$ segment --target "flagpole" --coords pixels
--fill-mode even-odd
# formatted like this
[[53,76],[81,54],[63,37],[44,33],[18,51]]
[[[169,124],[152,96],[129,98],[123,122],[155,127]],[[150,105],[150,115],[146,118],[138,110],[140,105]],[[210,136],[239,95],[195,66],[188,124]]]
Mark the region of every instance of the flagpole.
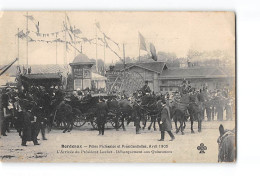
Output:
[[81,43],[81,54],[82,52],[82,41]]
[[64,65],[68,64],[67,63],[67,42],[66,38],[67,30],[67,24],[66,15],[66,11],[64,12],[65,22],[65,27],[64,25],[65,29],[65,45],[64,58]]
[[26,32],[27,30],[26,34],[26,38],[27,42],[26,40],[27,47],[26,51],[27,59],[27,70],[28,68],[28,11],[26,13],[27,15],[27,17],[26,24],[27,22],[26,27]]
[[103,41],[104,39],[104,68],[105,66],[105,52],[106,44],[105,39],[105,35],[103,35],[104,37]]
[[138,38],[139,44],[139,63],[140,61],[140,34]]
[[124,70],[126,66],[125,57],[125,44],[123,42],[123,57],[124,61],[123,59],[124,64],[123,62],[124,66]]
[[97,59],[97,25],[95,29],[96,31],[95,30],[96,34],[96,70],[98,74],[98,72]]
[[56,34],[56,66],[57,64],[57,32]]
[[19,27],[18,30],[17,38],[18,44],[17,51],[18,63],[18,67],[19,65],[19,59],[20,61],[19,56]]
[[[74,36],[75,48],[74,58],[75,56],[76,58],[76,53],[77,55],[76,50],[77,45],[76,40],[75,33],[73,31]],[[75,31],[75,27],[74,25],[74,29]]]

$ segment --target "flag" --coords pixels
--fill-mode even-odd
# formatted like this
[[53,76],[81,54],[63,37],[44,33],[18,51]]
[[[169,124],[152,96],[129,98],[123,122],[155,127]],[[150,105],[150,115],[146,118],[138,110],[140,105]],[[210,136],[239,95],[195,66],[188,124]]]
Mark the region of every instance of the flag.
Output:
[[38,23],[32,15],[25,15],[26,19],[27,18],[34,23],[34,24],[36,28],[38,34],[39,32],[39,20]]
[[95,24],[98,29],[100,29],[100,24],[101,23],[97,22]]
[[147,51],[145,39],[141,33],[139,31],[139,38],[140,42],[139,40],[140,44],[140,50],[142,50]]
[[32,21],[34,21],[35,20],[33,16],[31,15],[25,15],[25,17]]
[[82,33],[80,29],[74,29],[73,32],[75,34],[81,34]]
[[16,34],[19,38],[23,39],[26,38],[27,35],[22,31],[24,30],[20,31],[20,32]]
[[93,39],[89,39],[85,37],[80,38],[85,42],[87,42],[91,43],[92,40],[95,40]]
[[151,42],[150,44],[150,50],[152,57],[153,60],[157,61],[157,56],[155,47]]

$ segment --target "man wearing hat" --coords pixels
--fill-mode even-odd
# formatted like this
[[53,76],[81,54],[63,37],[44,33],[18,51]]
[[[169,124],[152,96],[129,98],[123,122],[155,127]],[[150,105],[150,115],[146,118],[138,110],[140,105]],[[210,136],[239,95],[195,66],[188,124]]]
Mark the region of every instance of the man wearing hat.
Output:
[[143,86],[141,90],[143,95],[145,95],[147,93],[151,93],[151,90],[149,86],[148,85],[148,81],[145,81],[145,85]]
[[166,105],[166,101],[164,100],[163,99],[162,104],[163,108],[161,112],[161,116],[159,120],[159,125],[161,133],[161,139],[158,141],[164,141],[165,133],[165,131],[167,131],[171,138],[170,141],[173,141],[175,138],[171,130],[172,130],[172,122],[170,116],[170,110],[168,105]]
[[34,105],[26,105],[22,104],[23,116],[24,121],[23,122],[22,144],[20,145],[25,146],[26,146],[27,141],[33,141],[34,145],[40,145],[37,140],[37,128],[38,124],[37,117],[33,115],[32,109],[34,108],[30,107]]
[[104,99],[100,99],[98,104],[97,105],[97,124],[99,132],[98,136],[99,135],[104,135],[104,131],[107,115],[108,111],[108,107],[107,104],[106,104]]
[[9,108],[9,98],[8,94],[9,88],[5,89],[4,91],[4,89],[2,90],[1,103],[1,108],[2,112],[1,117],[1,135],[6,136],[7,136],[6,133],[8,129],[9,121],[10,116],[11,118],[11,112]]

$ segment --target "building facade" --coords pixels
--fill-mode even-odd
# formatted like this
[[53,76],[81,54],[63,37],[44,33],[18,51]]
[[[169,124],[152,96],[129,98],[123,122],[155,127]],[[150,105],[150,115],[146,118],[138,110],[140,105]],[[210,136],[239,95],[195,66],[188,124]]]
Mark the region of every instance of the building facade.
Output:
[[220,89],[225,87],[231,89],[235,86],[235,75],[231,68],[206,67],[195,67],[173,68],[168,68],[164,62],[150,62],[148,63],[140,63],[128,64],[124,67],[121,65],[116,65],[107,71],[107,75],[108,81],[112,82],[116,80],[116,75],[121,72],[125,70],[129,72],[136,72],[140,74],[144,80],[144,81],[148,81],[148,84],[152,91],[156,92],[154,93],[160,92],[164,93],[169,92],[173,92],[178,91],[180,85],[182,84],[183,80],[189,81],[193,87],[199,89],[206,85],[209,90]]
[[83,54],[80,54],[76,56],[72,63],[68,64],[71,66],[73,83],[73,89],[76,90],[78,89],[83,90],[88,88],[91,89],[91,81],[92,73],[91,68],[94,64],[94,62],[90,61],[90,60],[87,56]]

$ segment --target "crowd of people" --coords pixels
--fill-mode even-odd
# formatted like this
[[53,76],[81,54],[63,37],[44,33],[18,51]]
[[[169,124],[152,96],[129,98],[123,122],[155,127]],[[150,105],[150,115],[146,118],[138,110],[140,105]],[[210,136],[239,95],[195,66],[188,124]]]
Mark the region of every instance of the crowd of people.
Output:
[[[24,88],[22,87],[18,92],[18,89],[9,87],[1,89],[1,111],[2,115],[0,120],[1,124],[1,135],[6,137],[10,127],[15,128],[22,140],[22,145],[25,146],[27,141],[33,141],[34,145],[39,145],[37,136],[41,133],[43,140],[47,140],[45,133],[48,124],[52,124],[53,120],[50,116],[53,111],[58,105],[62,101],[67,97],[62,87],[53,85],[48,87],[40,86],[32,86]],[[159,124],[161,131],[161,141],[164,140],[164,134],[166,130],[173,141],[174,137],[171,131],[172,128],[171,123],[169,106],[171,106],[172,101],[185,104],[201,102],[203,103],[203,120],[206,116],[207,121],[215,120],[215,116],[217,116],[217,120],[222,121],[224,116],[224,112],[226,112],[226,120],[232,120],[233,114],[232,108],[233,106],[233,100],[229,93],[228,89],[214,90],[208,90],[207,86],[205,86],[201,89],[196,89],[188,82],[184,81],[180,87],[179,91],[164,94],[158,93],[158,95],[152,92],[147,81],[140,91],[141,96],[149,95],[152,96],[160,96],[162,99],[162,111],[159,118]],[[98,110],[97,113],[97,126],[98,124],[99,135],[104,135],[104,130],[106,121],[106,117],[109,111],[106,103],[104,99],[100,99],[97,105]],[[92,94],[91,90],[86,89],[85,91],[77,90],[69,94],[70,101],[83,101],[88,99]],[[119,99],[128,99],[128,97],[124,94],[119,97]],[[133,97],[137,96],[135,93]]]
[[203,120],[205,117],[208,121],[215,120],[221,121],[224,120],[224,111],[225,113],[226,120],[232,120],[233,114],[233,98],[230,92],[227,88],[219,89],[209,90],[207,86],[205,84],[201,89],[197,89],[191,86],[189,82],[183,82],[183,83],[179,92],[175,92],[171,94],[167,93],[166,92],[166,97],[169,99],[177,101],[182,103],[186,103],[190,102],[194,103],[201,102],[203,103]]
[[190,82],[184,80],[180,86],[179,84],[179,89],[178,91],[170,92],[166,92],[165,94],[152,92],[149,86],[147,81],[141,90],[142,94],[143,95],[147,94],[157,96],[161,96],[171,104],[171,102],[177,102],[179,103],[188,105],[190,103],[195,103],[202,102],[203,104],[203,120],[206,119],[209,121],[214,120],[223,121],[225,116],[227,121],[228,120],[232,120],[233,116],[233,112],[234,100],[228,88],[217,89],[211,90],[208,89],[207,84],[203,85],[201,89],[196,88],[191,86]]
[[47,140],[45,132],[48,124],[52,123],[49,117],[56,103],[63,99],[63,95],[62,87],[56,86],[51,86],[47,89],[43,86],[33,86],[28,87],[24,88],[23,86],[19,87],[19,92],[17,87],[11,87],[1,88],[1,104],[1,117],[0,121],[1,125],[1,136],[7,136],[7,133],[10,132],[10,128],[16,129],[22,141],[21,145],[26,146],[27,141],[32,141],[35,145],[39,145],[37,136],[41,133],[42,137],[42,140]]

